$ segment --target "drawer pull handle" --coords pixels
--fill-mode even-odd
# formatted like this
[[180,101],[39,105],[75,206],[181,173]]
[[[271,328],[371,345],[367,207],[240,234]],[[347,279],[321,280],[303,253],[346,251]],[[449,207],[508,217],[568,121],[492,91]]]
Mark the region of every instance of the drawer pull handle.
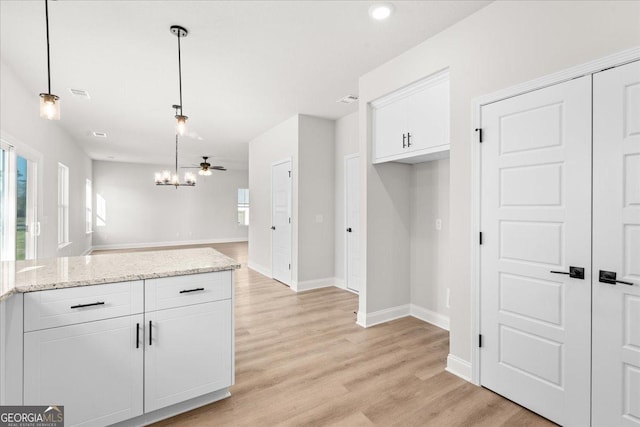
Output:
[[86,304],[80,304],[69,307],[72,309],[87,307],[100,305],[104,305],[106,303],[102,301],[103,302],[98,302]]
[[150,319],[149,324],[149,346],[153,345],[152,344],[152,322]]
[[187,293],[199,291],[203,291],[206,289],[202,288],[195,288],[193,289],[183,290],[178,293]]
[[139,341],[140,325],[138,322],[136,325],[136,348],[139,348]]

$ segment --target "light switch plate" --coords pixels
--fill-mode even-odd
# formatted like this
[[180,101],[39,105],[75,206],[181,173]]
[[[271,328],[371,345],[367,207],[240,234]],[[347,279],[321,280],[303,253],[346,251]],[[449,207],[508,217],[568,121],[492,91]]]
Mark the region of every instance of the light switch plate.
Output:
[[318,223],[322,223],[323,221],[323,215],[319,214],[316,214],[315,218],[315,222]]
[[437,230],[441,230],[442,228],[442,220],[438,218],[435,222],[435,229]]

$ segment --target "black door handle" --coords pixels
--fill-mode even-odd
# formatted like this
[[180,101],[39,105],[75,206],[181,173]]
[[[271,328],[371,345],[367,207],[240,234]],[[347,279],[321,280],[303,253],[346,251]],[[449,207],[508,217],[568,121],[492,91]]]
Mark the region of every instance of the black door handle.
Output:
[[411,147],[411,141],[410,143],[411,134],[409,133],[407,133],[407,147]]
[[624,281],[616,280],[617,275],[616,272],[599,270],[599,280],[600,282],[614,285],[617,283],[633,286],[634,284],[630,282]]
[[568,275],[572,278],[584,280],[584,268],[580,267],[578,267],[570,266],[570,271],[568,272],[556,271],[550,271],[551,273]]
[[406,136],[403,132],[403,148],[406,148],[406,144],[405,139],[406,141]]
[[352,232],[352,228],[350,227],[345,230],[350,233]]
[[152,343],[152,322],[150,319],[149,324],[149,344],[151,347]]
[[100,305],[104,305],[106,303],[102,301],[99,302],[92,303],[86,304],[81,304],[72,306],[69,308],[73,309],[87,307]]
[[136,325],[136,348],[139,348],[139,339],[140,325],[138,322]]
[[275,226],[271,226],[271,230],[275,230],[277,228]]

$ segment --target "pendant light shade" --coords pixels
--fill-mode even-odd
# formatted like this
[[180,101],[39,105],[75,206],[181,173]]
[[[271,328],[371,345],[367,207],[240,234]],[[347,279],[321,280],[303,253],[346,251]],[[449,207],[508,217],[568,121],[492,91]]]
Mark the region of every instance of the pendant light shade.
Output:
[[176,133],[183,137],[187,132],[187,125],[188,117],[183,114],[182,84],[181,61],[181,38],[187,37],[188,31],[183,27],[175,25],[170,27],[170,30],[172,34],[176,35],[178,42],[178,60],[179,82],[179,90],[180,104],[173,107],[176,108],[176,113],[175,117],[176,121]]
[[40,117],[50,120],[60,120],[60,104],[59,97],[51,93],[51,84],[50,61],[49,27],[48,4],[48,0],[45,0],[46,39],[47,43],[47,69],[48,93],[40,93]]

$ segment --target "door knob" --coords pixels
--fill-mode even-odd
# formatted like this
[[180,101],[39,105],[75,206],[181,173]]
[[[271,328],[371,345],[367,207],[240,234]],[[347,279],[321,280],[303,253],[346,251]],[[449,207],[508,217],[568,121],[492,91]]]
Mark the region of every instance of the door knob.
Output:
[[269,227],[272,229],[270,230],[274,230],[277,228],[274,226]]
[[568,272],[556,271],[550,271],[551,273],[568,275],[572,278],[585,280],[584,279],[584,268],[580,267],[578,267],[570,266],[570,271]]
[[345,230],[350,233],[352,232],[352,228],[350,227]]
[[633,286],[634,284],[630,282],[624,281],[616,280],[617,275],[616,272],[599,270],[599,280],[600,282],[614,285],[617,283]]

